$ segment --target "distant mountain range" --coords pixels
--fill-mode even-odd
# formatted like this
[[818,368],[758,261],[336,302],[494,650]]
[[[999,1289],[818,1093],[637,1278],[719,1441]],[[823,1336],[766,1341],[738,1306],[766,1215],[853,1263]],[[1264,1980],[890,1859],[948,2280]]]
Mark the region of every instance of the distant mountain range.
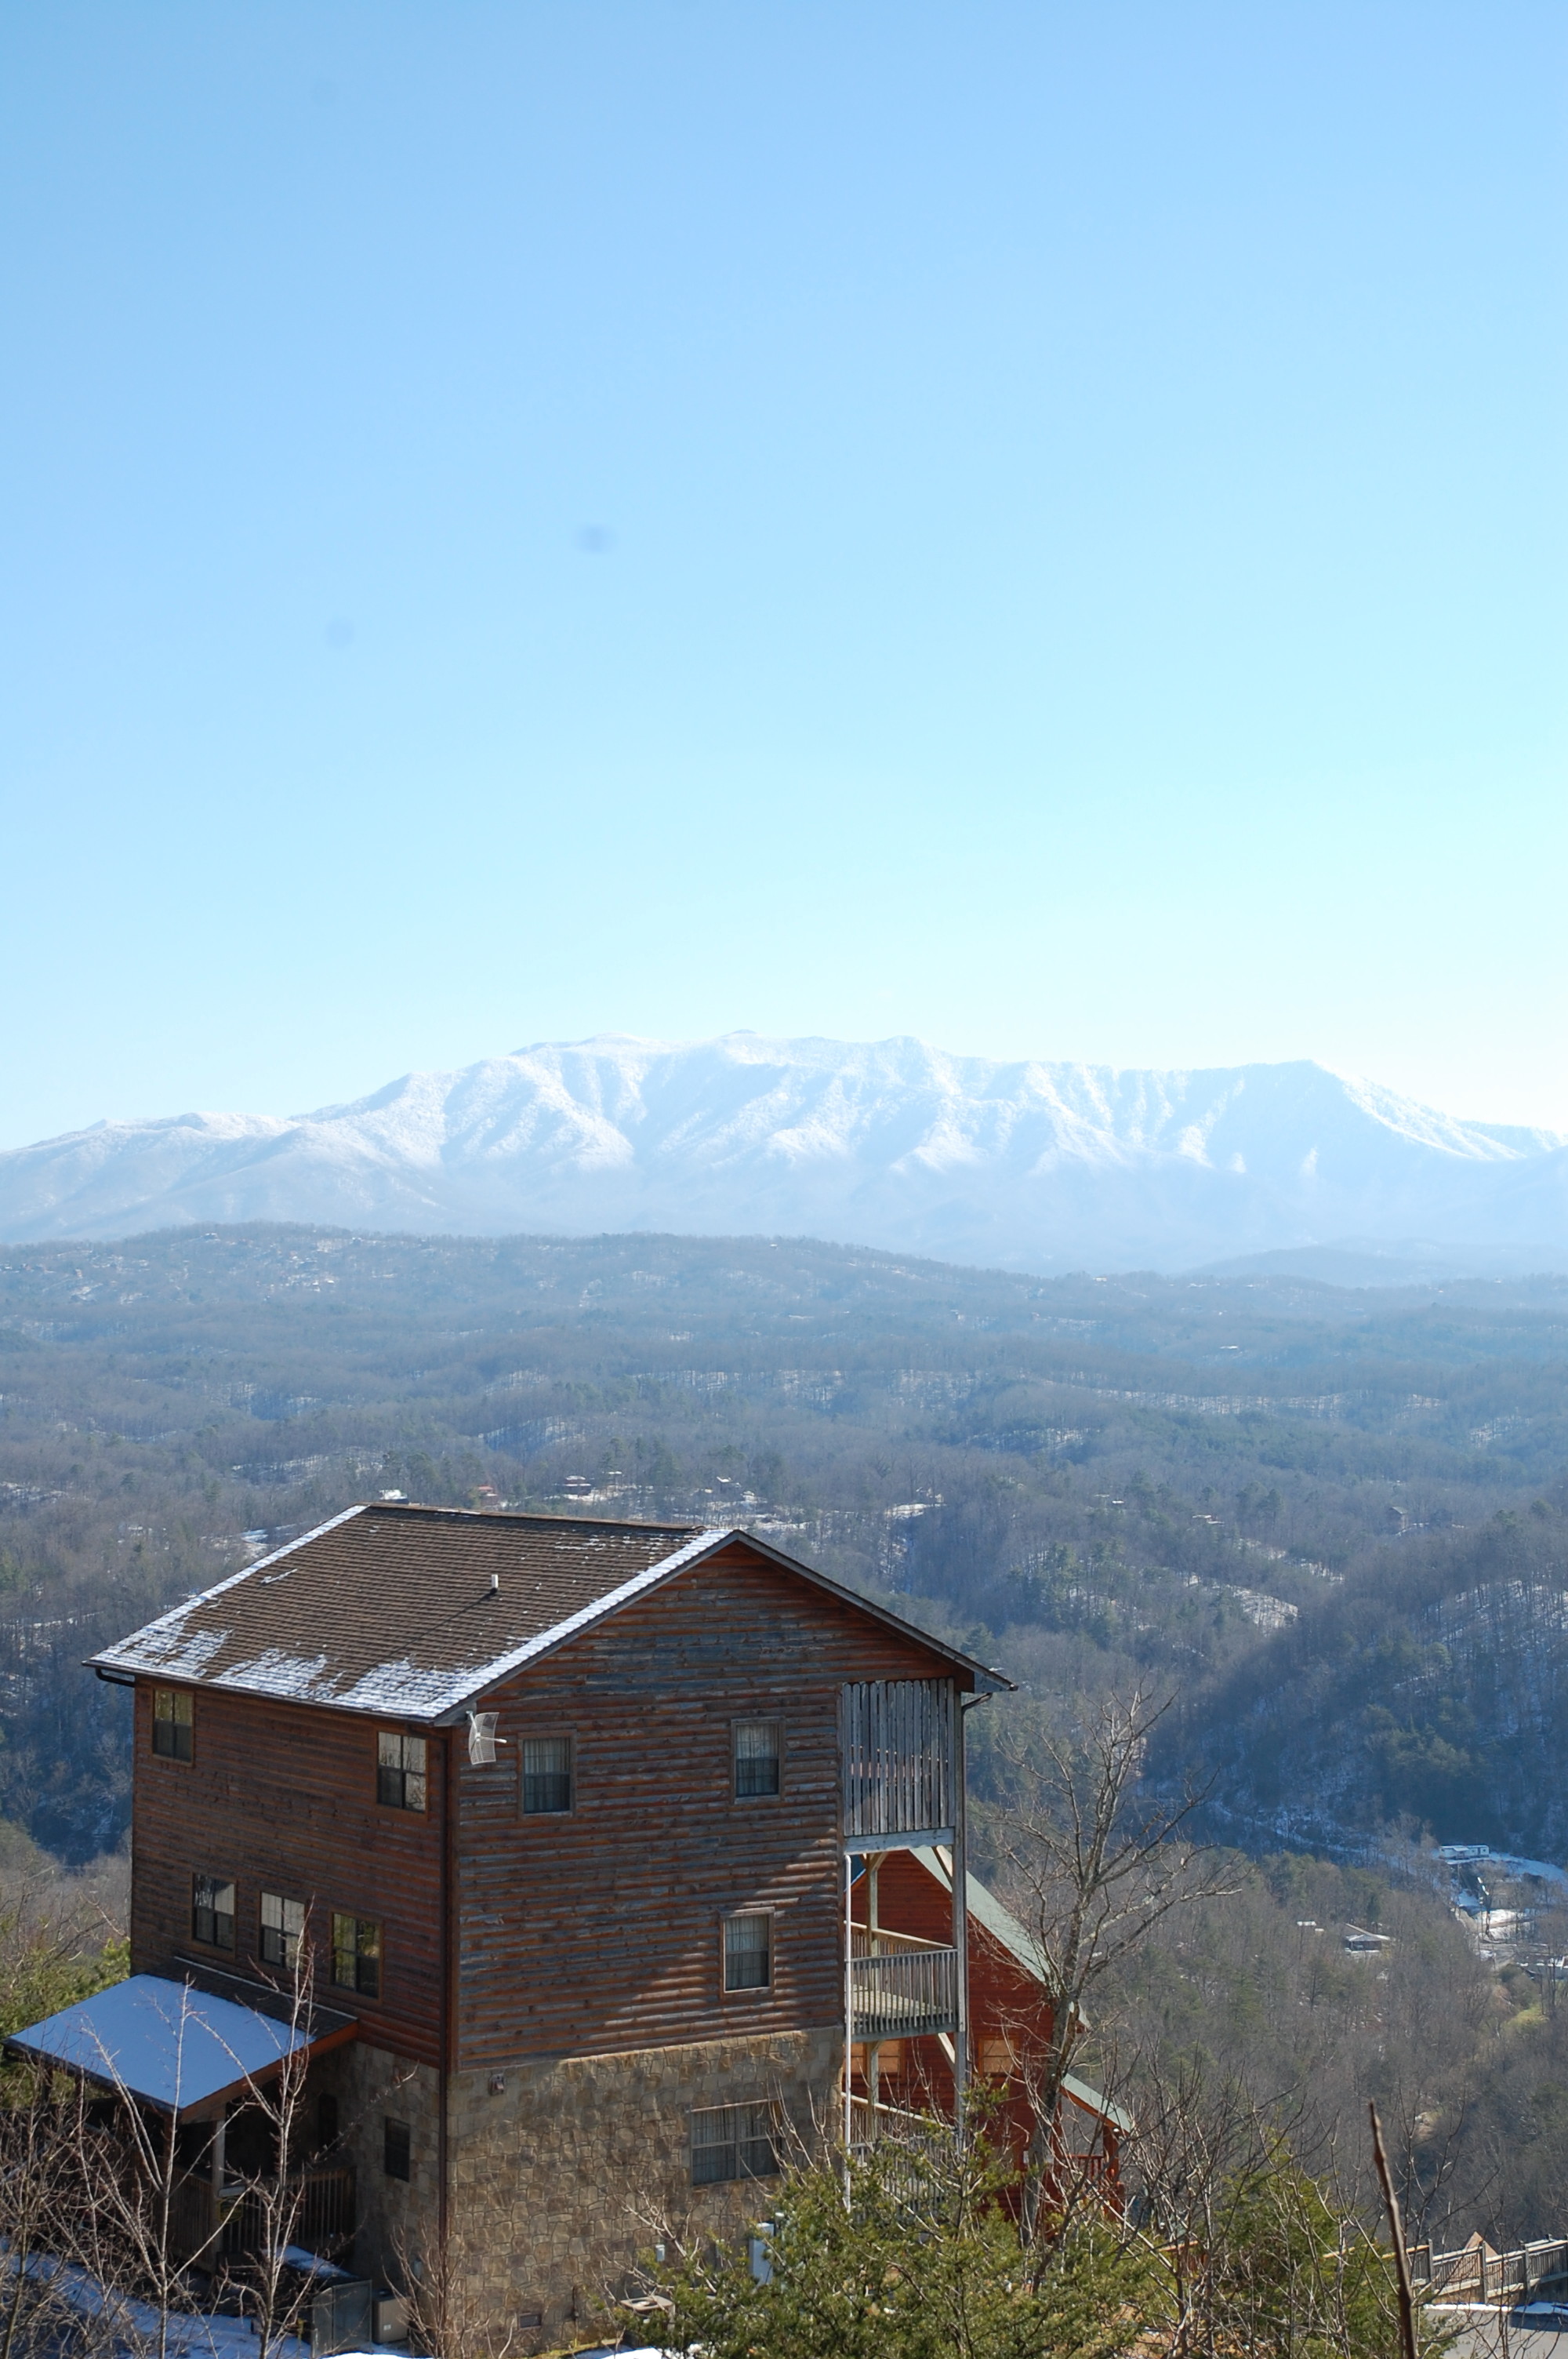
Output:
[[294,1118],[210,1113],[110,1124],[0,1155],[0,1238],[114,1237],[177,1225],[272,1220],[366,1229],[468,1234],[662,1231],[690,1234],[803,1234],[953,1260],[1042,1270],[1192,1267],[1250,1263],[1347,1281],[1568,1267],[1568,1138],[1543,1131],[1461,1121],[1306,1062],[1168,1072],[951,1056],[909,1038],[859,1044],[739,1035],[679,1046],[617,1035],[526,1049],[453,1072],[407,1074],[370,1097]]

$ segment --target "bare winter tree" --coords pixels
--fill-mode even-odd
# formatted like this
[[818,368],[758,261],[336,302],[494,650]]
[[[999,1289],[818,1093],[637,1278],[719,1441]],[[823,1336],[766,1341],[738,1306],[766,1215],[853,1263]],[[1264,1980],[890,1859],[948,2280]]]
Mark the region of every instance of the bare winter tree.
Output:
[[[524,2331],[516,2317],[500,2311],[494,2296],[475,2280],[472,2249],[449,2232],[428,2242],[417,2255],[400,2238],[396,2248],[397,2270],[409,2292],[410,2307],[418,2332],[417,2348],[441,2354],[441,2359],[509,2359]],[[505,2196],[498,2187],[488,2184],[471,2191],[469,2223],[481,2251],[488,2237],[496,2250],[503,2250],[511,2219]]]
[[105,2320],[85,2313],[79,2297],[84,2253],[79,2233],[83,2156],[90,2136],[87,2125],[88,2093],[83,2084],[27,2066],[7,2075],[6,2101],[0,2112],[0,2247],[5,2256],[0,2299],[0,2359],[35,2359],[67,2349],[83,2355],[110,2347]]
[[[309,1952],[302,1946],[281,2001],[281,2061],[270,2074],[249,2073],[238,2055],[232,2057],[238,2095],[224,2107],[194,2169],[182,2143],[178,2115],[187,2025],[202,2017],[202,1994],[186,1987],[171,2001],[170,2035],[177,2072],[173,2108],[147,2106],[119,2082],[107,2055],[103,2078],[117,2097],[111,2118],[91,2127],[81,2142],[80,2242],[83,2265],[126,2302],[122,2339],[151,2359],[167,2359],[169,2318],[193,2307],[192,2271],[228,2285],[253,2317],[261,2358],[297,2324],[301,2301],[288,2259],[306,2197],[300,2153],[311,1992]],[[143,2304],[147,2322],[138,2322],[131,2302]]]
[[304,2299],[287,2255],[297,2244],[306,2197],[303,2132],[308,2050],[305,2037],[310,2019],[314,1979],[311,1951],[302,1940],[294,1958],[287,1995],[289,2046],[276,2072],[266,2081],[248,2084],[246,2107],[260,2151],[252,2169],[238,2175],[247,2227],[246,2278],[258,2343],[257,2359],[265,2359],[277,2340],[299,2331]]
[[[1183,1832],[1202,1795],[1188,1788],[1174,1801],[1144,1794],[1141,1775],[1151,1734],[1171,1706],[1137,1689],[1125,1700],[1110,1695],[1086,1723],[1065,1736],[1044,1731],[1006,1756],[1009,1798],[1003,1823],[1003,1846],[1011,1892],[1046,1968],[1053,2003],[1053,2028],[1046,2048],[1023,2064],[1036,2125],[1027,2162],[1024,2218],[1033,2236],[1048,2180],[1074,2180],[1061,2124],[1065,2082],[1087,2028],[1088,1995],[1169,1910],[1231,1888],[1221,1874],[1207,1864],[1210,1854]],[[1076,2190],[1064,2183],[1057,2201]]]

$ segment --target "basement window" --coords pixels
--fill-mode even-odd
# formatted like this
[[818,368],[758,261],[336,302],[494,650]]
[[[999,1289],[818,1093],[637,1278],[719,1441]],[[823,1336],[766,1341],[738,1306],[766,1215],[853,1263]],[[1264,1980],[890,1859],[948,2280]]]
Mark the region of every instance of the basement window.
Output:
[[189,1691],[176,1689],[154,1688],[152,1748],[155,1756],[189,1763],[193,1756],[193,1699]]
[[260,1954],[263,1963],[290,1972],[297,1968],[305,1926],[306,1908],[303,1902],[264,1891],[260,1900]]
[[735,1799],[778,1796],[781,1789],[781,1724],[775,1720],[735,1722],[732,1735],[733,1792]]
[[695,2110],[691,2114],[690,2173],[692,2184],[701,2186],[774,2175],[779,2170],[776,2111],[771,2103],[759,2103]]
[[525,1814],[568,1814],[574,1807],[572,1743],[569,1735],[524,1739],[523,1746],[523,1810]]
[[772,1976],[771,1917],[767,1912],[753,1912],[730,1917],[724,1921],[724,1987],[727,1994],[770,1988]]
[[191,1931],[194,1941],[231,1951],[235,1948],[235,1886],[232,1881],[198,1873],[192,1878]]
[[332,1912],[332,1951],[331,1980],[335,1986],[353,1991],[362,1997],[379,1998],[381,1992],[382,1957],[382,1928],[380,1922],[337,1911]]
[[427,1806],[427,1741],[422,1737],[406,1735],[397,1732],[378,1731],[377,1798],[380,1805],[423,1812]]

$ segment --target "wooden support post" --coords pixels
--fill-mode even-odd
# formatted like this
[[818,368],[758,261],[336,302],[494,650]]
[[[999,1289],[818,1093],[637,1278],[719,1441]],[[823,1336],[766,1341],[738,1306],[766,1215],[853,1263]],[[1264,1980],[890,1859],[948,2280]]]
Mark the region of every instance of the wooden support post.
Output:
[[[867,1892],[867,1952],[872,1956],[880,1954],[880,1870],[885,1854],[878,1853],[868,1855],[866,1864]],[[867,2041],[865,2080],[870,2139],[875,2141],[875,2112],[878,2101],[880,2072],[880,2041]]]
[[954,2041],[955,2125],[962,2130],[968,2071],[968,2043],[969,2032],[965,1755],[965,1712],[956,1695],[953,1715],[952,1799],[953,1820],[952,1879],[953,1893],[953,1945],[956,1952],[957,2022]]
[[843,2142],[847,2153],[852,2143],[852,2059],[854,2023],[853,1927],[852,1898],[854,1857],[847,1852],[844,1857],[844,1991]]
[[[1376,2169],[1382,2189],[1392,2237],[1401,2338],[1405,2359],[1419,2359],[1413,2298],[1400,2212],[1386,2155],[1376,2102],[1368,2103]],[[1482,2299],[1486,2300],[1486,2260],[1482,2255]]]
[[226,2163],[226,2106],[220,2110],[214,2125],[211,2153],[211,2233],[214,2242],[209,2259],[215,2262],[222,2226],[222,2197]]

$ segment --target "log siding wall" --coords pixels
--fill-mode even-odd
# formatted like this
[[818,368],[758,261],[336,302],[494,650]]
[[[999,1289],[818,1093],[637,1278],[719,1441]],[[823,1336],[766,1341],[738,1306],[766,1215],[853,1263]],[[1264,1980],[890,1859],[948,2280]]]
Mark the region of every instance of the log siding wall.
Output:
[[[395,1721],[196,1689],[193,1762],[182,1765],[151,1754],[152,1680],[137,1681],[131,1956],[135,1972],[176,1973],[180,1956],[254,1973],[262,1889],[309,1901],[322,1999],[355,2014],[376,2048],[447,2070],[492,2071],[525,2058],[585,2057],[837,2027],[843,2016],[838,1702],[845,1680],[949,1677],[947,1661],[738,1545],[642,1598],[482,1698],[505,1742],[493,1768],[468,1763],[465,1730],[427,1730],[429,1790],[423,1814],[376,1803],[376,1730]],[[322,1971],[332,1908],[379,1919],[384,1928],[383,1995],[375,2003],[330,1988]],[[522,1742],[528,1734],[572,1735],[576,1782],[570,1815],[524,1816],[520,1808]],[[732,1724],[737,1718],[778,1719],[784,1732],[783,1793],[737,1801],[732,1795]],[[772,1913],[774,1970],[768,1990],[723,1991],[722,1919],[750,1908]],[[190,1877],[200,1871],[236,1882],[236,1946],[232,1954],[202,1951],[190,1939]]]
[[[589,2055],[836,2026],[843,2017],[838,1698],[846,1680],[946,1677],[946,1663],[737,1547],[652,1593],[483,1699],[506,1742],[493,1768],[458,1764],[457,1905],[460,1919],[455,2066],[470,2071],[531,2055]],[[564,1734],[575,1739],[576,1785],[571,1816],[524,1816],[520,1810],[520,1753],[526,1735]],[[737,1801],[732,1796],[732,1724],[737,1718],[778,1719],[784,1729],[783,1793]],[[724,1992],[721,1923],[728,1913],[754,1909],[773,1915],[773,1982],[767,1991]]]
[[[437,1730],[427,1734],[430,1791],[424,1813],[384,1808],[376,1800],[376,1729],[405,1724],[210,1690],[194,1691],[194,1759],[184,1765],[151,1754],[153,1680],[139,1680],[135,1699],[131,1934],[133,1972],[175,1973],[181,1956],[236,1973],[256,1975],[260,1892],[266,1889],[308,1901],[320,2000],[355,2014],[375,2045],[431,2065],[443,2062],[442,1842],[449,1738]],[[330,1911],[335,1908],[378,1919],[383,1928],[382,1995],[374,2002],[331,1987],[330,1980]],[[191,1939],[191,1876],[195,1871],[232,1877],[237,1886],[234,1952],[209,1950]]]

